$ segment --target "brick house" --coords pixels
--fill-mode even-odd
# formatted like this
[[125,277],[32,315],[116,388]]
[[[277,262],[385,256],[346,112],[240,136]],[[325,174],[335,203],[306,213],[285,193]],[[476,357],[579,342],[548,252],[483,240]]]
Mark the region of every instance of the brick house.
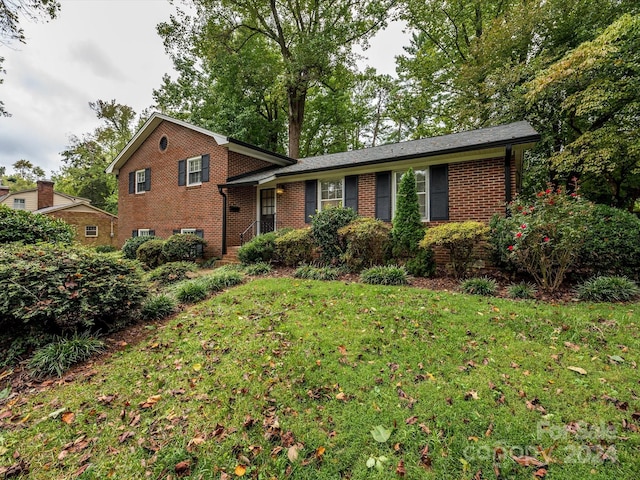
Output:
[[522,122],[431,138],[297,160],[265,150],[155,112],[106,170],[118,176],[120,229],[117,243],[121,246],[129,236],[153,235],[165,238],[176,232],[192,232],[201,235],[208,243],[204,256],[222,256],[230,246],[240,245],[243,238],[285,227],[299,228],[308,225],[312,214],[330,206],[341,205],[354,208],[361,215],[391,221],[395,210],[395,193],[402,173],[411,167],[415,170],[421,211],[425,225],[449,221],[477,220],[487,222],[494,213],[505,213],[505,203],[511,200],[519,185],[524,150],[532,147],[541,136],[527,123]]
[[116,246],[117,238],[117,227],[118,217],[92,205],[88,199],[68,195],[54,190],[54,183],[48,180],[38,180],[36,188],[13,193],[9,193],[9,188],[0,186],[0,204],[5,204],[10,208],[29,211],[38,214],[42,214],[61,219],[75,228],[76,232],[76,240],[80,243],[91,246],[102,245]]

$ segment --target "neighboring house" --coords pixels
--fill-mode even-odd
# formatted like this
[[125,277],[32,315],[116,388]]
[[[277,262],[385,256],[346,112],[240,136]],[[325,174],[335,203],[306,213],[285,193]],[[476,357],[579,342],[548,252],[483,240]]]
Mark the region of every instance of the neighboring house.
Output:
[[89,200],[80,197],[76,197],[55,191],[53,182],[46,180],[37,180],[37,188],[9,194],[8,187],[0,187],[0,204],[4,204],[14,209],[26,210],[38,214],[42,214],[61,219],[75,227],[77,241],[86,245],[117,245],[117,216],[109,213],[91,205]]
[[506,205],[514,196],[519,185],[524,150],[532,147],[541,136],[527,123],[521,122],[443,136],[297,160],[265,150],[155,112],[106,170],[118,176],[120,225],[119,246],[131,235],[153,235],[165,238],[176,232],[192,232],[201,235],[208,243],[204,256],[220,256],[231,246],[240,245],[243,238],[285,227],[299,228],[309,224],[311,214],[328,207],[340,205],[353,208],[361,215],[391,221],[395,210],[395,197],[401,174],[411,167],[416,173],[420,207],[425,225],[450,221],[477,220],[487,222],[494,213],[504,214]]

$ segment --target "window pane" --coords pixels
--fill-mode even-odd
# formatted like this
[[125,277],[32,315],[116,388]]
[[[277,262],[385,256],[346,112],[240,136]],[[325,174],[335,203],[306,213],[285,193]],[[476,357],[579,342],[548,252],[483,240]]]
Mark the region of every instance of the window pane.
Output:
[[188,173],[189,171],[188,180],[188,184],[192,184],[201,183],[202,176],[201,172],[202,168],[202,163],[201,158],[197,158],[188,160]]

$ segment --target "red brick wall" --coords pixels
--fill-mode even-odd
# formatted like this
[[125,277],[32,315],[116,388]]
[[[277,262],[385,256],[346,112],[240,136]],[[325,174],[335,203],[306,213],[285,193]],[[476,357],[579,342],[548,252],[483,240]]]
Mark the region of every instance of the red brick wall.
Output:
[[[256,220],[256,187],[250,186],[238,187],[229,188],[227,194],[228,198],[227,223],[227,246],[233,246],[240,245],[240,234]],[[236,207],[240,210],[236,212],[231,211],[231,207]]]
[[283,185],[284,192],[276,197],[277,223],[277,228],[283,228],[287,227],[294,228],[303,228],[310,225],[305,223],[305,181],[289,183]]
[[274,165],[265,161],[256,159],[234,152],[229,152],[229,162],[228,177],[232,177],[243,174],[263,169],[269,167],[274,167]]
[[372,218],[375,217],[375,173],[371,173],[367,174],[359,175],[358,184],[358,213],[363,216]]
[[[155,230],[156,237],[167,238],[173,234],[173,230],[184,228],[195,228],[204,230],[204,238],[208,244],[205,250],[205,256],[221,255],[222,199],[216,184],[225,182],[227,175],[227,150],[217,145],[213,138],[169,122],[162,122],[132,156],[119,172],[119,217],[120,223],[118,242],[120,247],[132,234],[132,230],[149,228]],[[178,186],[178,161],[203,154],[210,154],[210,181],[194,187]],[[151,167],[151,190],[138,194],[129,194],[129,172]],[[169,142],[165,151],[159,151],[159,141],[165,134]]]
[[[106,214],[98,212],[93,213],[85,212],[77,212],[66,210],[60,210],[47,214],[48,216],[61,219],[75,228],[76,232],[76,241],[82,244],[91,246],[104,245],[108,245],[117,246],[118,224],[118,219]],[[98,226],[98,237],[85,237],[85,226]],[[112,220],[113,224],[114,237],[111,237]]]
[[54,206],[54,183],[50,181],[46,180],[38,180],[37,183],[37,208],[40,209]]

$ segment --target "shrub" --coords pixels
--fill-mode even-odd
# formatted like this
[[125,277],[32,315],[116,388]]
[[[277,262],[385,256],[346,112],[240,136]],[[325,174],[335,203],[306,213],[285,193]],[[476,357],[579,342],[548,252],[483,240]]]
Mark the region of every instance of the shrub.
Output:
[[151,271],[146,277],[151,281],[159,282],[162,285],[166,285],[178,282],[188,278],[188,273],[195,272],[198,268],[196,264],[192,262],[170,262],[172,263],[167,263]]
[[5,205],[0,205],[0,244],[16,242],[21,242],[25,244],[34,244],[39,242],[58,243],[69,245],[73,243],[75,236],[75,231],[73,227],[62,220],[53,218],[46,215],[35,214],[24,210],[15,210],[10,208]]
[[507,293],[510,298],[517,299],[531,299],[535,297],[536,291],[535,286],[529,283],[525,282],[520,282],[522,283],[510,285],[507,289]]
[[416,177],[412,169],[410,169],[402,175],[398,189],[396,211],[393,221],[393,227],[391,230],[391,236],[393,244],[392,253],[395,258],[404,259],[415,257],[418,249],[418,245],[424,236],[425,229],[422,223],[416,187]]
[[338,237],[338,230],[352,222],[357,218],[356,212],[350,208],[335,207],[322,210],[312,217],[312,234],[316,244],[319,248],[322,261],[326,263],[331,263],[339,259],[344,252],[344,246],[340,241]]
[[625,277],[605,276],[599,276],[589,279],[577,287],[578,297],[583,300],[598,302],[607,302],[630,301],[634,299],[640,295],[640,289],[635,282]]
[[346,245],[345,251],[341,258],[352,271],[358,271],[366,267],[383,264],[389,248],[390,240],[390,227],[383,222],[372,218],[358,218],[345,226],[340,228],[337,233],[340,243]]
[[98,245],[94,247],[96,252],[99,253],[109,253],[117,251],[117,248],[111,245]]
[[9,328],[13,325],[27,324],[39,330],[50,331],[86,329],[95,325],[111,327],[134,320],[146,295],[146,286],[135,263],[119,258],[98,254],[92,249],[77,247],[64,247],[42,244],[38,246],[18,246],[0,251],[0,328]]
[[136,258],[149,269],[153,269],[165,263],[166,259],[163,252],[164,241],[160,239],[156,239],[146,242],[139,246],[136,252]]
[[549,189],[539,192],[532,203],[519,199],[510,204],[512,232],[512,244],[507,247],[513,261],[518,267],[532,275],[539,287],[548,292],[553,292],[561,285],[568,270],[576,264],[580,252],[588,234],[588,229],[584,220],[590,217],[593,205],[585,200],[575,192],[569,195],[562,188],[555,190]]
[[247,265],[260,262],[270,262],[274,259],[275,245],[275,241],[277,236],[276,232],[269,232],[255,237],[240,247],[238,251],[238,257],[242,264]]
[[194,261],[198,258],[202,257],[204,247],[206,246],[206,242],[200,237],[194,234],[174,234],[167,239],[164,244],[162,250],[167,262],[190,261]]
[[244,273],[251,276],[264,275],[269,273],[273,270],[270,264],[265,262],[260,262],[254,264],[248,265],[243,268]]
[[435,274],[436,270],[436,266],[434,253],[431,248],[420,248],[415,254],[415,256],[407,260],[404,266],[409,274],[418,277],[429,277]]
[[151,297],[149,297],[142,306],[141,315],[144,320],[159,320],[168,317],[176,311],[176,303],[173,298],[165,294],[161,294]]
[[203,300],[209,295],[209,290],[204,281],[200,278],[197,279],[187,280],[176,285],[175,290],[175,295],[178,301],[182,303],[195,303]]
[[294,229],[275,238],[275,257],[278,261],[287,266],[292,267],[302,264],[311,262],[313,258],[313,252],[315,245],[311,229],[310,228]]
[[486,239],[489,228],[482,223],[473,221],[468,221],[464,222],[452,222],[429,228],[427,230],[423,239],[420,243],[420,247],[425,248],[430,248],[434,246],[440,246],[444,248],[449,252],[452,271],[455,277],[460,278],[464,277],[469,268],[477,258],[475,248]]
[[497,290],[497,282],[493,279],[486,277],[476,277],[467,279],[461,282],[460,287],[463,292],[469,294],[488,296],[494,296]]
[[588,270],[594,274],[606,274],[621,275],[640,280],[640,218],[630,212],[603,205],[596,205],[588,218],[588,233],[579,255],[580,267]]
[[52,342],[36,351],[29,361],[27,366],[32,375],[39,378],[56,374],[59,378],[69,367],[86,360],[95,354],[104,350],[104,342],[91,336],[87,333],[79,335],[75,333],[72,337],[64,338],[59,337]]
[[513,245],[513,232],[515,223],[512,218],[502,216],[497,214],[492,216],[489,225],[490,230],[488,240],[488,248],[491,261],[495,266],[504,270],[513,272],[518,269],[509,250],[509,246]]
[[149,241],[156,239],[156,237],[152,236],[138,236],[136,237],[131,237],[126,240],[122,248],[123,257],[127,259],[134,260],[137,258],[136,253],[138,248],[143,244]]
[[396,266],[376,266],[366,269],[361,273],[360,278],[363,283],[381,285],[403,285],[408,283],[407,274],[406,270],[402,267]]
[[340,273],[339,269],[332,267],[327,266],[323,267],[307,266],[301,266],[295,271],[294,276],[298,278],[316,280],[322,280],[326,281],[331,280],[335,280],[339,277]]

